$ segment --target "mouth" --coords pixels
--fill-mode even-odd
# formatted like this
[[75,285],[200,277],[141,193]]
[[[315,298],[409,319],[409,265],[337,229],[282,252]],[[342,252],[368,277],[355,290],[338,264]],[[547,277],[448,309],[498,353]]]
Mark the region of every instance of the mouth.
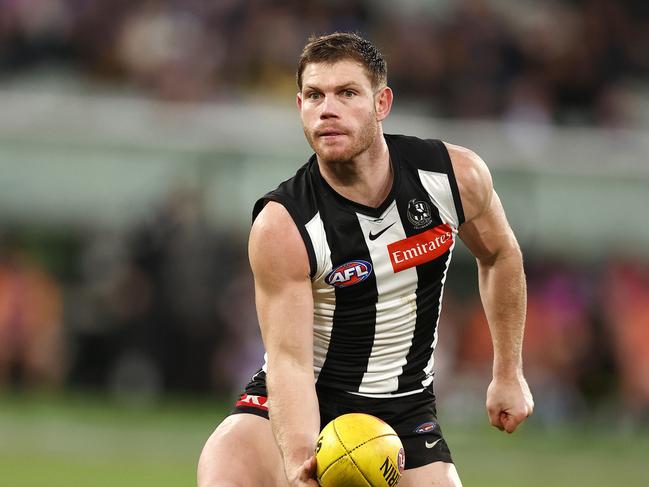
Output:
[[326,127],[328,128],[324,128],[317,130],[316,134],[319,136],[335,136],[344,135],[344,131],[335,127]]
[[328,129],[326,130],[322,130],[317,132],[317,136],[321,139],[327,141],[333,141],[345,135],[345,133],[339,130],[332,129]]

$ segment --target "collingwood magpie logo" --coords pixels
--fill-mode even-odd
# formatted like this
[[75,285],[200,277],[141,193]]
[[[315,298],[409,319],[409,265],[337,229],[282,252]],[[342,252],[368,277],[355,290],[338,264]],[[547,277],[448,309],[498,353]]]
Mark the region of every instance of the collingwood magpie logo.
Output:
[[411,199],[408,204],[407,215],[409,220],[416,229],[422,228],[428,225],[432,222],[432,215],[430,205],[426,202],[421,200]]

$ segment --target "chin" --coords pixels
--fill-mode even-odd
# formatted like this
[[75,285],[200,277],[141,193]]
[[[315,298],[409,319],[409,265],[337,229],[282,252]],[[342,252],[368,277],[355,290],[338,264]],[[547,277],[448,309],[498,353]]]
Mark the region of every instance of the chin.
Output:
[[316,151],[318,156],[321,160],[326,161],[332,163],[342,163],[347,162],[353,159],[354,155],[349,150],[339,149],[335,149],[327,148]]
[[354,158],[356,154],[354,152],[354,147],[350,147],[350,145],[346,143],[329,144],[321,142],[314,149],[320,159],[332,162],[345,162]]

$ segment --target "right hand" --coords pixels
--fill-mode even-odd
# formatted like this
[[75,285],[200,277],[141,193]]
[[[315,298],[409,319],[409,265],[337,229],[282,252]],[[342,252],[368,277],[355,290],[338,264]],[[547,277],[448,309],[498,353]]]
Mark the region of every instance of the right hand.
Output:
[[315,480],[316,476],[316,460],[315,455],[313,455],[297,468],[293,470],[292,475],[289,476],[289,487],[319,487],[319,483]]
[[534,406],[533,398],[528,385],[524,377],[520,374],[508,380],[494,379],[488,387],[486,405],[491,424],[500,430],[509,433],[514,432],[520,424],[524,421],[532,414]]

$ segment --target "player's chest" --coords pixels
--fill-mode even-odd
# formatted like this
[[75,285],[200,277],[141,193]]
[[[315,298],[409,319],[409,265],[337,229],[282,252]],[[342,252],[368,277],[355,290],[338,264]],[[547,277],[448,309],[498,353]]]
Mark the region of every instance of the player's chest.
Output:
[[[373,217],[360,213],[333,216],[336,222],[326,224],[329,254],[322,277],[322,286],[336,288],[337,293],[360,294],[369,289],[376,289],[383,294],[399,293],[401,288],[411,288],[422,275],[416,269],[425,267],[429,278],[435,279],[436,262],[446,255],[453,246],[456,233],[451,226],[443,222],[436,208],[427,197],[413,197],[393,201],[381,215]],[[439,279],[443,270],[441,265]]]

